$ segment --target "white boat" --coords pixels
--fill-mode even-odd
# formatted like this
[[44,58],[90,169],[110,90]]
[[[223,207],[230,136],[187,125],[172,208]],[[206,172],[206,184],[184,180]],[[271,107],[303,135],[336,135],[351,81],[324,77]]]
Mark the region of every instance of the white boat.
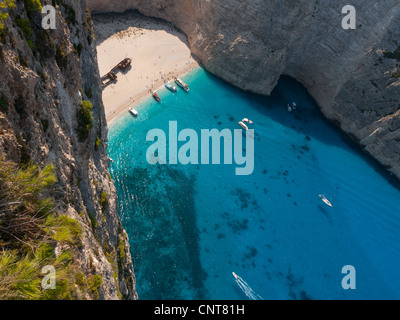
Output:
[[333,206],[329,200],[323,195],[319,195],[319,196],[324,203],[331,207],[333,207]]
[[293,103],[288,104],[288,111],[290,112],[295,111],[297,106],[296,102],[291,102]]
[[178,91],[176,90],[178,89],[174,86],[169,84],[170,83],[165,83],[165,87],[171,91],[174,92]]
[[232,272],[233,275],[235,279],[235,281],[239,287],[248,298],[252,300],[265,300],[253,290],[241,277]]
[[175,81],[179,86],[187,92],[189,92],[189,86],[179,78],[176,78]]
[[248,119],[249,118],[246,118],[242,119],[242,122],[245,123],[253,124],[253,121]]
[[250,129],[248,127],[244,122],[240,121],[238,123],[243,129],[247,131],[248,130]]
[[129,112],[134,116],[137,117],[138,116],[138,112],[133,108],[129,108]]

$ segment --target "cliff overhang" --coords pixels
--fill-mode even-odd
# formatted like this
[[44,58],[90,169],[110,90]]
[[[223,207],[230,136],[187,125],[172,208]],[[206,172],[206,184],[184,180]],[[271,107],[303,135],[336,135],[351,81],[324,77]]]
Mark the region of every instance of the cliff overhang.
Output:
[[281,75],[287,75],[302,83],[316,101],[325,116],[358,143],[361,148],[380,163],[386,169],[400,179],[400,121],[399,115],[400,81],[399,51],[400,39],[400,5],[397,0],[388,0],[383,2],[355,0],[352,4],[356,10],[356,30],[342,28],[342,8],[348,3],[307,1],[295,5],[291,0],[271,1],[254,0],[250,1],[228,0],[215,1],[201,0],[156,0],[152,1],[138,0],[87,0],[88,7],[94,12],[122,12],[129,9],[137,10],[147,16],[161,18],[172,23],[187,35],[193,54],[198,57],[207,70],[226,81],[244,90],[267,95],[271,93]]

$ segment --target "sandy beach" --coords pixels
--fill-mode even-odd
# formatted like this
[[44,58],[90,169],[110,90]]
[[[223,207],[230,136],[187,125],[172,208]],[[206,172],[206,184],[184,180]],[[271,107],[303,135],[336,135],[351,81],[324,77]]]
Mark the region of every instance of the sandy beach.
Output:
[[116,82],[109,85],[103,89],[103,100],[108,124],[120,116],[126,113],[129,107],[135,106],[154,91],[163,86],[166,81],[173,82],[174,78],[183,75],[199,65],[191,54],[186,37],[169,23],[156,19],[147,18],[133,11],[118,15],[114,14],[94,15],[96,30],[98,61],[101,76],[106,74],[123,59],[128,57],[132,59],[132,65],[125,73],[117,70],[116,74],[118,78]]

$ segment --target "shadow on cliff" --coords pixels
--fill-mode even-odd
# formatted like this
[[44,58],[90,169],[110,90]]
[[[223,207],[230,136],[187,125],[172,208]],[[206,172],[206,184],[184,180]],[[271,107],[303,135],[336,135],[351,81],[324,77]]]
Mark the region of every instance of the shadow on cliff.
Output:
[[[348,136],[335,124],[329,121],[322,113],[318,105],[303,85],[294,79],[288,76],[281,76],[276,87],[272,92],[270,96],[264,96],[246,92],[237,88],[237,94],[254,102],[252,107],[269,118],[278,123],[305,136],[306,143],[298,146],[292,145],[295,150],[299,149],[302,154],[310,151],[307,145],[307,141],[316,140],[324,144],[343,149],[359,157],[361,157],[377,172],[381,175],[394,187],[400,190],[400,182],[392,175],[380,164],[365,152],[362,150],[361,146],[354,141]],[[288,103],[296,102],[297,106],[296,111],[288,112]],[[213,77],[222,84],[232,88],[231,85],[209,73],[209,77]],[[257,125],[257,119],[253,119]]]
[[[279,81],[277,86],[272,93],[271,96],[266,98],[273,105],[281,103],[284,101],[290,102],[295,100],[298,105],[297,110],[292,114],[287,114],[292,115],[304,125],[299,126],[299,122],[295,125],[291,125],[292,129],[303,133],[308,137],[312,138],[333,146],[344,149],[365,160],[375,171],[381,175],[394,187],[400,190],[400,181],[385,169],[386,168],[375,160],[363,150],[359,144],[346,134],[335,124],[329,121],[322,113],[318,105],[303,85],[292,78],[287,76],[282,76]],[[268,115],[278,122],[280,115],[270,109]],[[307,125],[314,121],[318,121],[323,125],[319,126]],[[328,128],[330,132],[321,132],[320,128]],[[284,119],[281,123],[286,124]]]

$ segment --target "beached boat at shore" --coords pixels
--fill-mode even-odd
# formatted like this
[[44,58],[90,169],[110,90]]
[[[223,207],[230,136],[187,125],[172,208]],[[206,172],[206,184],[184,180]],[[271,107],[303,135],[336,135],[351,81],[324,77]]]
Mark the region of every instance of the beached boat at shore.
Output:
[[179,78],[176,78],[175,81],[178,85],[179,86],[184,90],[187,92],[189,92],[189,86]]
[[157,102],[161,102],[161,99],[156,92],[155,90],[152,94],[152,95]]
[[129,108],[129,113],[134,116],[137,117],[138,116],[138,112],[133,108]]
[[131,66],[132,60],[131,58],[125,58],[113,68],[112,68],[110,72],[109,72],[101,78],[101,87],[105,87],[112,83],[115,83],[118,79],[117,75],[116,74],[117,69],[119,69],[124,72],[126,72],[129,67]]
[[170,83],[165,83],[165,87],[171,91],[174,92],[178,91],[176,90],[178,89],[174,86],[169,84]]

